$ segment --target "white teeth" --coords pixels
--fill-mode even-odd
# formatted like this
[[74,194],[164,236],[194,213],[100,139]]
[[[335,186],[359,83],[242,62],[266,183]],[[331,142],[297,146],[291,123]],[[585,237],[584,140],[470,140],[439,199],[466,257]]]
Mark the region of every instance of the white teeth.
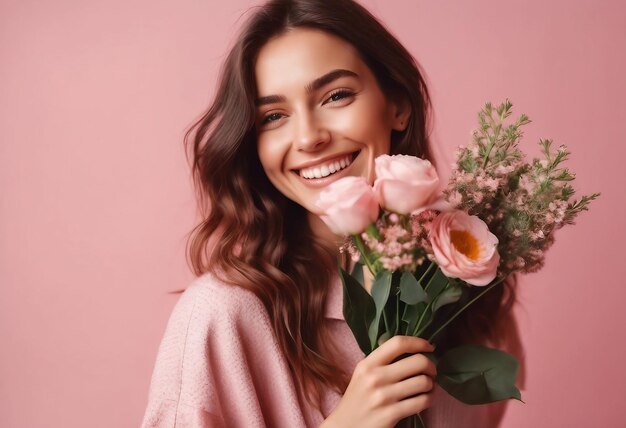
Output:
[[307,168],[300,170],[300,175],[304,178],[310,179],[315,178],[319,178],[326,177],[343,169],[350,165],[352,160],[351,154],[346,156],[338,161],[330,162],[321,166],[309,168]]

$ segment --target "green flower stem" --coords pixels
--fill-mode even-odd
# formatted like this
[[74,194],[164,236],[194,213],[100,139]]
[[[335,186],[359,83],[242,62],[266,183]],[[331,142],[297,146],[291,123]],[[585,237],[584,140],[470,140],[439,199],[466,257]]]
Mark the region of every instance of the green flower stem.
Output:
[[[436,266],[435,262],[431,262],[431,263],[424,273],[421,276],[418,281],[420,284],[421,286],[422,281],[432,269],[435,265]],[[429,285],[430,285],[430,281],[424,288],[424,292],[425,291],[427,290]]]
[[438,333],[439,333],[448,325],[467,308],[482,296],[497,285],[501,283],[505,278],[500,278],[489,286],[477,296],[471,300],[460,309],[440,327],[427,339],[430,343]]
[[[430,302],[424,310],[420,316],[417,323],[412,335],[415,336],[418,332],[421,324],[426,313],[431,306],[432,302]],[[418,281],[421,284],[423,280],[436,264],[432,261],[431,263],[424,273],[423,273]],[[429,282],[424,288],[425,293],[427,289],[430,284],[430,280]],[[447,286],[441,291],[443,292]]]
[[375,279],[377,272],[372,263],[369,259],[367,250],[360,235],[352,235],[356,246],[359,251],[363,257],[368,268],[374,277]]
[[402,428],[425,428],[426,426],[420,414],[415,414],[401,420],[395,427]]
[[381,238],[379,230],[376,228],[375,223],[372,223],[368,225],[366,229],[366,233],[377,240],[380,240]]
[[436,302],[440,295],[444,293],[448,288],[450,284],[450,282],[448,282],[431,302],[429,302],[427,306],[420,316],[413,333],[413,337],[414,336],[420,337],[419,336],[423,330],[427,327],[427,325],[422,328],[420,328],[422,322],[429,308],[431,308],[433,303]]
[[417,417],[416,424],[416,428],[425,428],[426,426],[420,414],[419,413],[415,415]]
[[490,142],[490,144],[487,150],[485,155],[483,164],[482,169],[485,169],[487,165],[489,160],[490,154],[492,150],[495,145],[495,140],[494,142]]
[[398,335],[400,322],[400,314],[399,316],[400,308],[400,301],[399,294],[395,294],[396,304],[396,324],[395,328],[394,335]]
[[413,336],[419,337],[418,334],[420,330],[420,327],[424,317],[431,305],[430,302],[420,316],[412,335]]
[[429,325],[424,325],[424,326],[420,328],[414,336],[418,337],[422,337],[420,336],[423,332],[428,326]]

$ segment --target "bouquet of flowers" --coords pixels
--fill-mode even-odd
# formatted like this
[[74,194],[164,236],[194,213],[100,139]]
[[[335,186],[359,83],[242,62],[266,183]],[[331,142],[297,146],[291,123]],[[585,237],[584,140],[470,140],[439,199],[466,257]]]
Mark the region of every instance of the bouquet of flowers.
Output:
[[[429,161],[406,155],[382,156],[375,159],[376,180],[371,187],[363,177],[346,177],[334,182],[321,192],[318,206],[323,212],[322,218],[333,232],[349,236],[343,250],[349,252],[355,265],[351,273],[341,270],[344,289],[344,315],[362,351],[367,355],[392,336],[400,334],[422,337],[434,343],[447,326],[473,303],[516,272],[534,272],[542,267],[546,250],[553,244],[555,231],[574,220],[600,194],[592,194],[573,201],[574,191],[570,183],[576,176],[562,165],[570,154],[564,145],[553,150],[551,140],[540,140],[544,158],[526,162],[518,144],[522,136],[521,127],[531,121],[523,114],[513,123],[505,124],[513,105],[507,100],[495,109],[488,102],[479,113],[479,129],[474,131],[471,143],[458,149],[449,184],[441,192],[438,173]],[[473,344],[449,349],[442,355],[429,355],[437,365],[436,382],[451,395],[466,404],[482,404],[510,398],[521,400],[521,395],[515,384],[519,364],[514,357],[502,351]],[[373,278],[370,294],[364,287],[365,266]],[[424,426],[417,414],[409,423],[415,426]],[[482,287],[482,292],[469,294],[472,287]],[[435,317],[439,310],[446,316]]]

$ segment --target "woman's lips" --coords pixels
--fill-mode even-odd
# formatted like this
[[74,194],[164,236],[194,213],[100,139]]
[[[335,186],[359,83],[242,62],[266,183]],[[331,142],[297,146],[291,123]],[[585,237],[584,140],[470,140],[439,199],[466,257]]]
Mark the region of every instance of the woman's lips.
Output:
[[[314,188],[318,188],[323,187],[336,180],[348,175],[349,172],[356,159],[360,153],[360,151],[357,151],[348,156],[352,156],[352,159],[349,165],[340,170],[329,175],[325,177],[315,178],[306,178],[301,175],[299,170],[291,170],[298,178],[302,183],[310,187]],[[336,159],[341,159],[344,157],[339,157]]]
[[352,154],[347,154],[322,162],[310,167],[300,169],[299,172],[301,176],[307,179],[322,178],[340,171],[348,167],[352,162]]

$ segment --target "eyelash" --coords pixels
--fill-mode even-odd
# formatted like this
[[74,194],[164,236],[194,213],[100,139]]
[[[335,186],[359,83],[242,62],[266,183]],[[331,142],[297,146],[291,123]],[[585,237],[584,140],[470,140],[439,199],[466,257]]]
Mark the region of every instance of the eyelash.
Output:
[[264,125],[268,123],[277,121],[279,118],[274,119],[276,120],[270,120],[271,117],[280,115],[280,113],[272,113],[268,115],[267,115],[261,120],[261,124]]
[[[344,89],[340,89],[330,94],[326,101],[322,104],[326,104],[328,102],[338,102],[346,98],[353,96],[354,92]],[[272,122],[276,122],[281,117],[278,117],[274,120],[270,120],[271,117],[279,116],[281,113],[271,113],[262,118],[261,122],[262,126]],[[338,95],[342,95],[341,99],[327,101]]]
[[[340,89],[330,94],[328,98],[329,99],[337,95],[343,95],[341,99],[343,99],[354,95],[355,94],[351,91],[344,89]],[[332,102],[335,102],[340,100],[336,100]]]

